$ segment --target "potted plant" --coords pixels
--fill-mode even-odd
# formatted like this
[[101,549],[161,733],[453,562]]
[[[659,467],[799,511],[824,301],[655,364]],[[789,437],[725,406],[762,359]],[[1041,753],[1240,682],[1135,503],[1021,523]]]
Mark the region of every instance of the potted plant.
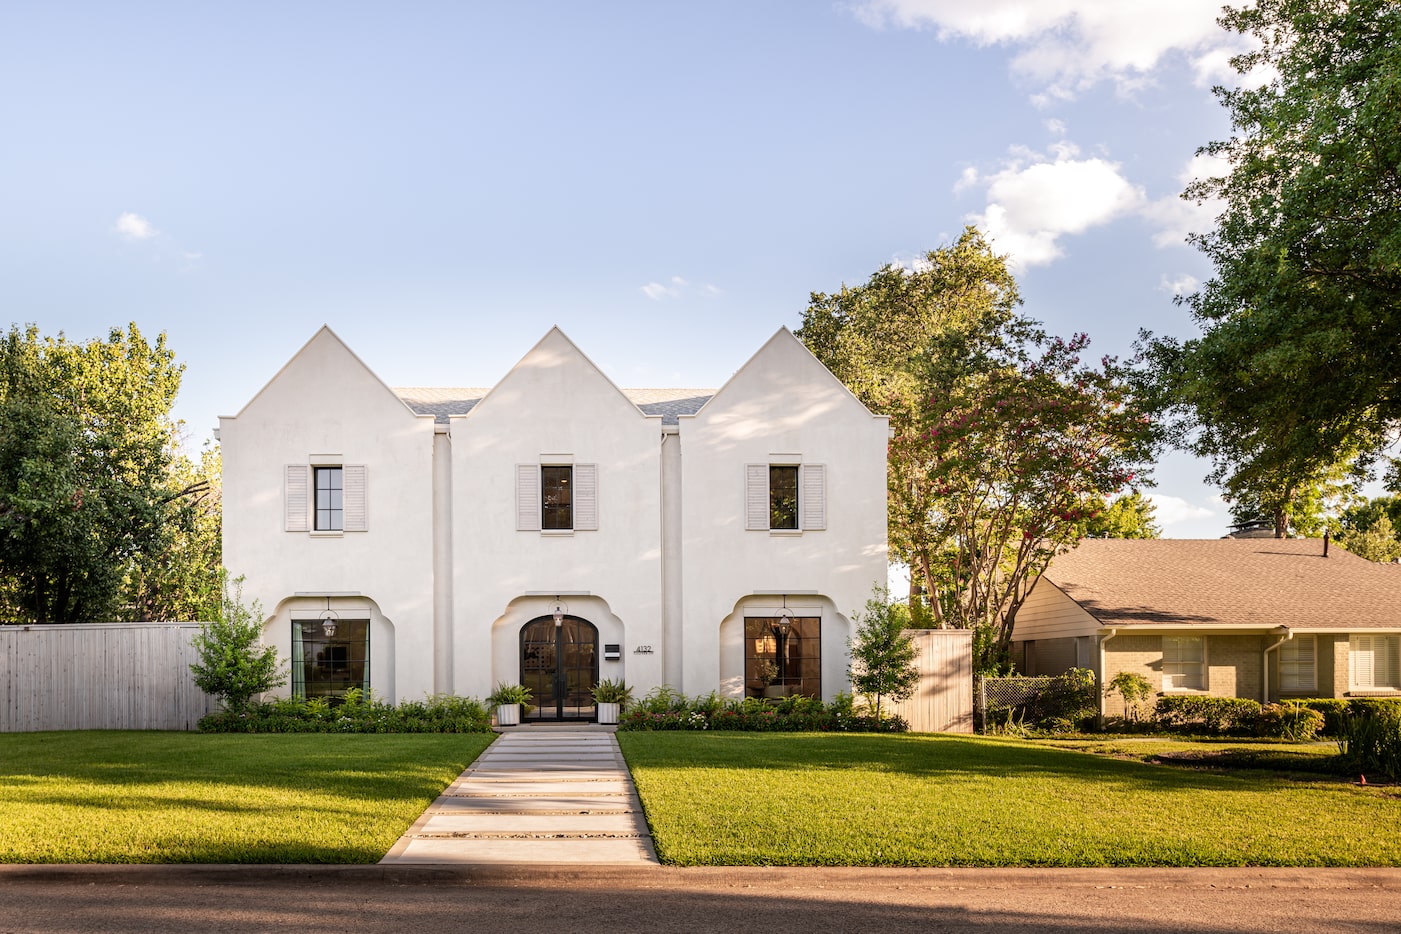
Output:
[[778,666],[771,659],[761,659],[756,666],[756,673],[759,680],[764,684],[763,691],[763,696],[767,698],[781,698],[786,696],[786,687],[780,683]]
[[496,708],[498,726],[514,726],[520,723],[522,707],[528,708],[533,695],[530,689],[522,685],[499,682],[494,690],[487,698],[487,704]]
[[632,700],[632,689],[623,681],[614,681],[606,679],[597,683],[591,691],[596,704],[599,724],[617,724],[622,711]]

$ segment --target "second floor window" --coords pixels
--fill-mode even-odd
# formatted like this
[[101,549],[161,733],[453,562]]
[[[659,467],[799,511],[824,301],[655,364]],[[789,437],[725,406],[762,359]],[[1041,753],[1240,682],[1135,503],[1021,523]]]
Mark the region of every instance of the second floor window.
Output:
[[542,506],[541,527],[545,530],[573,530],[573,468],[569,466],[541,466],[541,500]]
[[315,519],[313,529],[320,531],[340,531],[344,529],[343,478],[342,467],[314,467],[315,489]]
[[798,498],[799,494],[799,468],[795,465],[790,466],[769,466],[769,487],[770,529],[783,530],[795,530],[799,528]]

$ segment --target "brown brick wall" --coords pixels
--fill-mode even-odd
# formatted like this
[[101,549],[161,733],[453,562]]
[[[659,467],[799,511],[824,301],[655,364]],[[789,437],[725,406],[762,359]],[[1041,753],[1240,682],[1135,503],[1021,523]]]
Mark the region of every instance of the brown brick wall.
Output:
[[[1205,637],[1205,662],[1204,685],[1208,693],[1221,696],[1243,697],[1257,700],[1261,699],[1263,638],[1259,636],[1209,635]],[[1135,672],[1147,678],[1156,694],[1162,693],[1162,639],[1160,635],[1119,635],[1105,644],[1105,669],[1102,682],[1107,685],[1121,671]],[[1107,716],[1123,716],[1123,702],[1116,693],[1106,697],[1105,712]]]
[[[1147,679],[1155,692],[1161,691],[1161,673],[1162,655],[1161,640],[1160,636],[1135,635],[1118,635],[1105,644],[1103,684],[1107,685],[1121,671],[1136,672]],[[1105,712],[1107,716],[1120,717],[1124,716],[1124,705],[1118,693],[1105,696]],[[1153,704],[1153,698],[1149,698],[1148,705]]]

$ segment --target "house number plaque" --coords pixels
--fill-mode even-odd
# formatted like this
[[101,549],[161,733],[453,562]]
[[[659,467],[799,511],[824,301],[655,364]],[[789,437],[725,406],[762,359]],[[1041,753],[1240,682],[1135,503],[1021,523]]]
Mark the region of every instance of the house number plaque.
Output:
[[652,645],[638,645],[634,650],[634,654],[653,654],[654,650]]

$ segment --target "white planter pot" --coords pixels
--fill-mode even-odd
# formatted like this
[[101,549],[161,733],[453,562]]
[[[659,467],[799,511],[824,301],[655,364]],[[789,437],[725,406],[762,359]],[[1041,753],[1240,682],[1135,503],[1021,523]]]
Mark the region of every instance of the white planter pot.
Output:
[[620,715],[620,704],[616,703],[601,703],[596,703],[598,722],[601,724],[618,724]]
[[764,688],[764,697],[772,699],[780,699],[788,696],[788,687],[784,685],[769,685]]
[[509,705],[499,705],[496,709],[498,726],[512,726],[519,725],[521,717],[521,704],[511,704]]

